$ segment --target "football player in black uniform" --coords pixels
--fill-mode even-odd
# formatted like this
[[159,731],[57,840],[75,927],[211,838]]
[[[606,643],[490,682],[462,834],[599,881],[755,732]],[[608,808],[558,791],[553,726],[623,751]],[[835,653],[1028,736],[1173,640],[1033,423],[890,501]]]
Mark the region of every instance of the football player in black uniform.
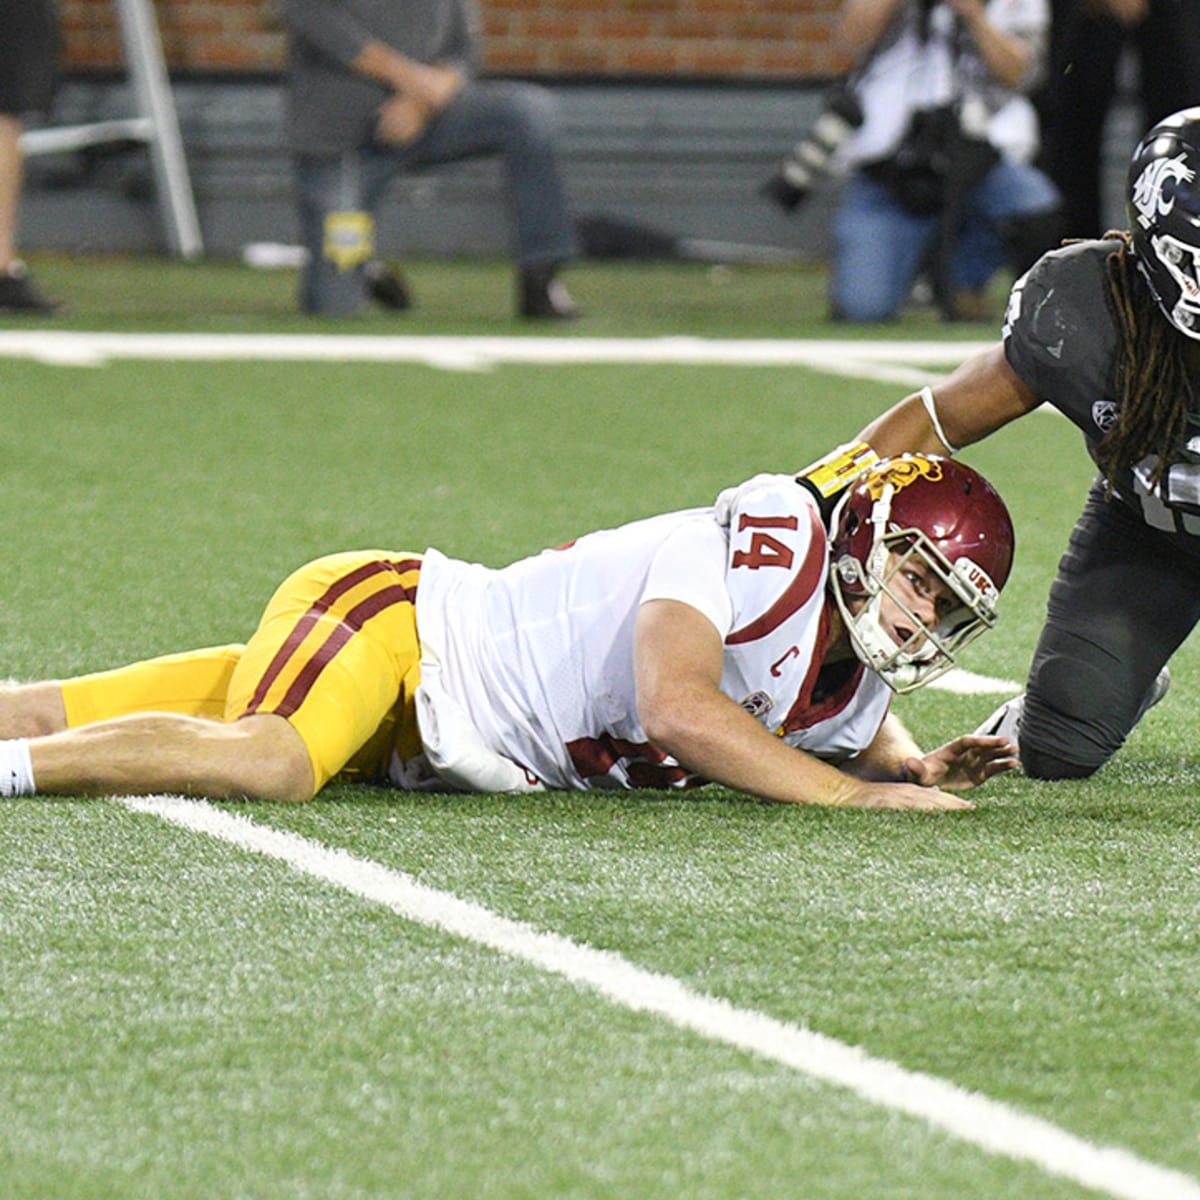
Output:
[[883,456],[907,450],[952,453],[1047,402],[1077,425],[1099,470],[1059,566],[1024,696],[1007,704],[984,728],[1018,735],[1022,764],[1029,776],[1051,779],[1088,776],[1113,756],[1144,711],[1165,690],[1167,661],[1200,619],[1200,107],[1175,113],[1150,129],[1133,153],[1128,180],[1128,231],[1066,245],[1046,254],[1013,286],[1001,344],[965,362],[945,382],[908,397],[865,429],[860,437]]

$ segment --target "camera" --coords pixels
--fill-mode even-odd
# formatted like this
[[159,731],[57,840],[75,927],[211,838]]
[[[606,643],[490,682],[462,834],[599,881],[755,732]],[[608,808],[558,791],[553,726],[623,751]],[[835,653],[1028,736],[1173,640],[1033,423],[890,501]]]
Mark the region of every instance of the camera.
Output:
[[794,210],[808,195],[814,186],[826,176],[831,157],[863,123],[863,112],[857,97],[848,85],[840,84],[827,93],[820,116],[783,159],[776,174],[763,185],[761,193],[788,211]]

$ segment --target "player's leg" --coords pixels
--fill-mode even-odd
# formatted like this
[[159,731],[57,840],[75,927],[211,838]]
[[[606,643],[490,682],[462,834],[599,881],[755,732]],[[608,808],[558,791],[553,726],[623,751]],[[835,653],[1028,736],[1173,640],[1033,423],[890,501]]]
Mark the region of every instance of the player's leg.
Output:
[[137,712],[167,712],[222,719],[229,680],[243,647],[230,645],[154,658],[119,668],[66,679],[19,684],[0,688],[0,738],[33,737]]
[[307,752],[298,733],[279,717],[265,715],[234,724],[170,713],[151,713],[118,717],[28,741],[32,777],[39,793],[69,795],[146,794],[164,792],[220,798],[253,798],[293,801],[309,800],[315,792]]
[[15,686],[0,693],[0,732],[8,739],[29,739],[25,745],[12,741],[0,743],[0,767],[8,759],[32,773],[27,781],[0,776],[0,789],[31,790],[53,794],[97,794],[167,791],[223,797],[238,796],[307,799],[312,793],[312,777],[303,743],[284,721],[274,718],[234,727],[224,723],[227,688],[244,648],[230,645],[158,658],[67,680]]
[[62,731],[67,725],[61,689],[59,683],[50,681],[10,685],[0,689],[0,739],[26,738]]
[[[255,634],[223,674],[228,686],[220,719],[164,711],[113,716],[29,741],[0,743],[0,791],[80,794],[169,791],[197,795],[304,801],[359,754],[372,749],[380,757],[376,774],[383,775],[390,747],[382,744],[381,731],[391,736],[402,698],[418,679],[419,656],[414,603],[420,558],[371,552],[321,559],[295,573],[276,591]],[[63,688],[69,713],[70,690]],[[117,673],[128,684],[129,671]]]
[[415,603],[420,564],[419,555],[368,551],[329,556],[303,567],[279,587],[241,658],[230,684],[226,718],[240,723],[268,713],[285,719],[304,745],[315,791],[342,772],[373,781],[383,781],[393,747],[414,736],[416,727],[413,693],[419,680],[420,651],[416,628]]
[[1061,561],[1049,598],[1046,620],[1031,667],[1019,739],[1022,764],[1028,775],[1039,778],[1077,778],[1092,774],[1118,750],[1138,720],[1161,669],[1200,618],[1200,565],[1173,539],[1151,530],[1122,504],[1105,501],[1100,488],[1094,487]]

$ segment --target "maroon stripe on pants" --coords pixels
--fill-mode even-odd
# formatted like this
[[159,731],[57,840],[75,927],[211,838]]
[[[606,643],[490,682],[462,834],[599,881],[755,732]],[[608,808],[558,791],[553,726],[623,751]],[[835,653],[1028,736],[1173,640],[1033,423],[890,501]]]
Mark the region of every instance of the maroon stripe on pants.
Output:
[[361,630],[366,621],[399,603],[413,603],[418,589],[393,586],[381,590],[354,607],[330,634],[325,641],[309,658],[280,703],[270,711],[284,718],[292,715],[303,703],[322,672],[354,634]]
[[[275,655],[259,683],[246,709],[247,714],[258,712],[271,686],[297,651],[318,621],[338,599],[359,584],[375,575],[389,571],[400,575],[419,567],[420,560],[410,559],[397,562],[378,560],[367,563],[335,581],[310,607],[298,621]],[[396,591],[407,593],[408,600],[416,597],[416,587],[411,589],[386,588],[381,596]],[[318,655],[324,651],[324,646],[317,650]],[[357,612],[361,605],[351,611]]]

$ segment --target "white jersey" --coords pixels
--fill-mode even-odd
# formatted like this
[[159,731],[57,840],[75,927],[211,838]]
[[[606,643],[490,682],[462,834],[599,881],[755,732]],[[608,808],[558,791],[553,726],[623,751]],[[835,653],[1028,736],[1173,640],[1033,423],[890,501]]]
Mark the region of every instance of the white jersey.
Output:
[[637,712],[633,649],[634,621],[641,603],[666,598],[689,604],[713,623],[726,644],[721,690],[788,743],[832,761],[853,757],[872,742],[887,712],[891,694],[881,679],[852,659],[833,681],[818,676],[829,639],[830,611],[827,599],[828,542],[814,499],[791,476],[761,476],[721,494],[714,507],[670,513],[595,533],[498,570],[450,559],[432,548],[424,557],[417,597],[417,620],[424,655],[438,664],[441,687],[461,706],[490,749],[517,762],[549,788],[685,786],[702,782],[648,741]]

